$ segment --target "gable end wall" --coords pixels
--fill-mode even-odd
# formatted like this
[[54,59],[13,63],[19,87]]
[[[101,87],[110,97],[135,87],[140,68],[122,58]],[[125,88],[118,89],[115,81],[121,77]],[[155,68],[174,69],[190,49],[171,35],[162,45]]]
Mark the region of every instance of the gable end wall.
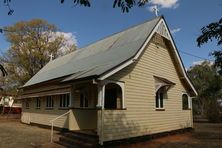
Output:
[[[163,39],[160,35],[156,34],[146,48],[144,52],[137,62],[132,64],[118,72],[112,76],[107,79],[112,80],[121,81],[125,82],[125,104],[126,110],[104,110],[104,141],[107,141],[139,136],[146,135],[168,131],[189,127],[192,127],[192,114],[191,110],[182,110],[182,93],[186,91],[182,83],[179,79],[178,73],[175,67],[177,66],[172,59],[169,50],[168,46],[165,44]],[[165,111],[155,111],[155,82],[153,76],[157,76],[165,78],[177,84],[171,88],[168,92],[168,99],[166,99],[164,103]]]

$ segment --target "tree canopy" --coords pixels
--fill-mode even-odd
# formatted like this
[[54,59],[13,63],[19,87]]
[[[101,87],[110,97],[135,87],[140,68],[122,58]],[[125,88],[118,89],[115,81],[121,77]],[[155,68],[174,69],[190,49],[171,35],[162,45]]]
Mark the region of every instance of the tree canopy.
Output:
[[222,18],[217,22],[213,22],[209,24],[206,26],[202,27],[201,31],[201,35],[197,38],[197,42],[199,47],[204,44],[208,42],[209,41],[213,41],[211,40],[216,39],[218,41],[217,44],[217,45],[221,45],[222,43]]
[[[218,44],[219,49],[213,51],[211,54],[212,55],[215,57],[215,65],[221,69],[222,69],[222,47],[221,49],[222,41],[222,17],[219,21],[210,23],[206,26],[202,27],[201,31],[201,35],[197,38],[197,44],[200,48],[203,44],[209,43],[207,42],[212,41],[215,39],[217,42],[217,46]],[[222,74],[222,72],[220,69],[220,74]]]
[[10,26],[3,28],[8,31],[3,33],[6,39],[10,44],[10,46],[6,53],[0,56],[0,61],[1,63],[9,74],[7,77],[8,84],[13,87],[17,87],[22,85],[39,71],[44,65],[48,63],[50,59],[49,55],[52,54],[55,58],[62,55],[66,54],[76,49],[75,44],[70,44],[61,32],[59,32],[55,25],[50,24],[46,21],[41,19],[34,19],[30,21],[22,21]]
[[[123,13],[125,12],[129,12],[130,9],[135,6],[141,7],[145,5],[145,4],[149,2],[149,0],[113,0],[113,8],[116,8],[117,7],[121,9]],[[75,5],[83,6],[88,7],[92,6],[91,5],[91,4],[90,0],[72,0]],[[14,11],[10,6],[10,4],[12,0],[4,0],[4,4],[8,7],[9,11],[8,10],[8,15],[12,15]],[[66,0],[61,0],[59,1],[63,4],[65,1]]]
[[193,104],[195,113],[199,112],[201,114],[206,116],[209,120],[213,122],[217,122],[220,121],[219,106],[218,100],[221,99],[222,91],[221,92],[222,86],[222,81],[221,77],[217,74],[217,71],[213,64],[210,63],[206,61],[205,61],[199,65],[196,65],[190,68],[187,72],[194,85],[198,92],[198,97],[194,99],[194,100]]

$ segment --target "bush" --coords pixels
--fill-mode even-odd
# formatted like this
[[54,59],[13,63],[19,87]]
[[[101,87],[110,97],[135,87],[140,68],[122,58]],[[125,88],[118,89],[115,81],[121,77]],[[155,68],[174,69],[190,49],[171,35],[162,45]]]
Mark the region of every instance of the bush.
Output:
[[207,105],[206,110],[206,116],[209,121],[209,122],[216,123],[222,122],[222,116],[220,112],[220,109],[219,105],[217,101],[212,101]]

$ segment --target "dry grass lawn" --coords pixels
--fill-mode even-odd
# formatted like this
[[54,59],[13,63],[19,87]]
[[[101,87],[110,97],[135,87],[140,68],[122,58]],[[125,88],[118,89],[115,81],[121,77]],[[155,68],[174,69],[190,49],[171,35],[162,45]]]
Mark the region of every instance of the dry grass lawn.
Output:
[[[50,144],[50,130],[48,129],[41,128],[20,123],[18,120],[12,119],[7,120],[5,119],[0,121],[0,148],[25,148],[36,147],[40,147],[40,145],[43,145],[43,147],[59,147],[57,148],[61,147],[55,144]],[[55,139],[58,138],[56,133],[55,135]]]
[[[168,136],[134,144],[124,144],[117,147],[124,148],[152,148],[208,148],[218,148],[222,147],[222,124],[198,123],[194,123],[195,131],[193,132],[189,132],[182,134],[172,135]],[[50,130],[24,124],[22,124],[16,120],[0,120],[0,148],[28,148],[32,147],[55,148],[62,148],[62,146],[54,144],[50,144]],[[55,133],[55,140],[58,139],[58,135]]]

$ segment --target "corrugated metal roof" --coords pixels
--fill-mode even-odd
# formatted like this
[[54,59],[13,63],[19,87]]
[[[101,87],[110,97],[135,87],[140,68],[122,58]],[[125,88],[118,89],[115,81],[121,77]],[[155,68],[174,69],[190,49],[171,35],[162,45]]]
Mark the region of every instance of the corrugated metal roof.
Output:
[[161,17],[157,17],[157,18],[139,25],[133,27],[126,30],[105,38],[87,46],[83,48],[77,50],[69,54],[56,59],[52,61],[47,64],[35,75],[22,87],[30,86],[35,84],[54,79],[61,77],[68,76],[64,81],[68,81],[70,80],[82,78],[90,76],[98,76],[118,65],[135,55],[141,47],[153,29],[159,21]]

